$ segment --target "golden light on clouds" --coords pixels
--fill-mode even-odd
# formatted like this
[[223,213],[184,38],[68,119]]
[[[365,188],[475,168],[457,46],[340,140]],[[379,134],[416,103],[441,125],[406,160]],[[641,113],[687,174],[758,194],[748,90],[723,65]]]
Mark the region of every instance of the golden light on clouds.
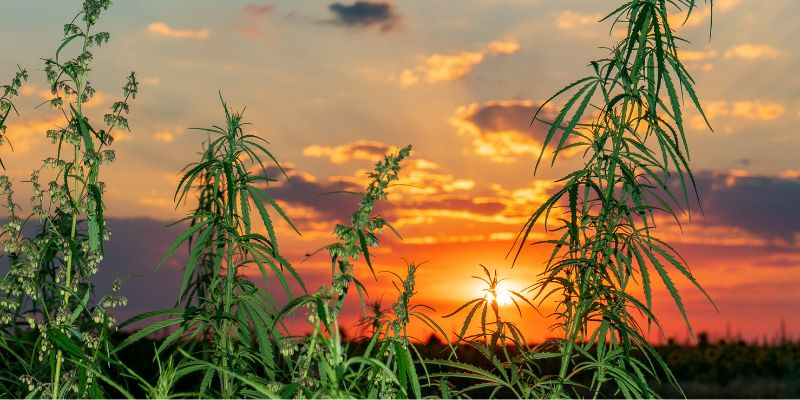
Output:
[[160,84],[160,79],[157,77],[145,77],[140,80],[141,84],[142,84],[146,86],[156,86]]
[[[473,103],[459,107],[455,111],[453,116],[447,121],[456,128],[460,134],[472,138],[472,152],[498,163],[509,163],[517,161],[521,156],[538,156],[542,150],[544,135],[540,126],[530,126],[531,119],[538,108],[538,104],[528,100],[493,100],[483,103]],[[544,112],[551,111],[553,107],[545,106]]]
[[775,48],[768,45],[751,44],[743,44],[736,46],[725,52],[724,56],[728,59],[735,58],[739,58],[749,60],[769,58],[777,58],[781,56],[782,52]]
[[697,62],[710,60],[716,58],[719,53],[715,50],[705,50],[701,51],[683,50],[679,50],[678,55],[680,60],[686,62]]
[[147,32],[159,36],[175,39],[205,39],[209,37],[211,31],[207,28],[204,28],[195,30],[189,29],[176,29],[171,27],[165,23],[161,22],[152,22],[146,28]]
[[167,131],[160,131],[153,134],[153,138],[158,141],[165,143],[170,143],[174,141],[176,136],[172,133]]
[[[697,7],[691,10],[691,14],[688,13],[688,8],[684,8],[682,11],[668,14],[668,21],[673,28],[682,27],[690,28],[708,24],[711,18],[712,11],[708,4],[702,4],[698,2]],[[740,5],[741,0],[713,0],[714,13],[719,12],[726,13],[735,9]]]
[[573,29],[582,26],[589,26],[597,24],[598,21],[604,17],[600,14],[581,14],[568,10],[560,13],[556,19],[556,26],[560,29]]
[[307,157],[319,158],[322,157],[328,158],[330,162],[337,164],[344,163],[353,160],[366,160],[374,162],[382,159],[385,154],[396,150],[396,147],[387,145],[381,142],[366,140],[358,140],[354,142],[337,146],[328,146],[312,145],[303,149],[303,155]]
[[395,83],[403,89],[413,86],[423,81],[430,85],[461,79],[469,75],[478,64],[482,63],[487,55],[495,56],[515,54],[520,48],[518,42],[512,39],[502,39],[493,41],[480,50],[474,51],[462,51],[457,53],[422,55],[418,57],[420,63],[416,66],[404,69],[399,74],[390,74],[387,79],[390,82]]
[[520,49],[520,45],[517,41],[509,39],[503,39],[497,40],[491,42],[487,45],[486,50],[490,54],[495,55],[508,55],[512,54],[516,52]]
[[13,147],[14,152],[19,153],[26,153],[44,141],[45,135],[48,130],[58,129],[59,125],[63,125],[64,120],[62,116],[55,115],[51,117],[35,119],[12,120],[7,123],[7,131],[6,135],[10,143]]
[[[703,109],[710,122],[722,118],[737,118],[745,120],[762,121],[774,120],[784,114],[785,108],[782,104],[772,101],[750,100],[735,101],[731,102],[726,100],[718,100],[704,104]],[[690,120],[691,127],[698,130],[703,130],[707,129],[705,122],[701,116],[697,115]]]

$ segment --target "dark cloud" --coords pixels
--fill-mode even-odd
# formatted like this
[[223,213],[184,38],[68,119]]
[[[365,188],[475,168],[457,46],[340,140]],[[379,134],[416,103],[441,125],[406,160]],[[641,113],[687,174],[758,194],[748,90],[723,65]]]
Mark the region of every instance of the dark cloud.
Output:
[[[547,131],[547,126],[538,122],[531,125],[532,118],[540,107],[540,104],[528,102],[504,101],[502,102],[490,102],[478,107],[468,114],[463,116],[463,119],[473,124],[484,132],[495,132],[514,131],[527,134],[538,142],[543,142]],[[539,113],[539,118],[548,119],[553,119],[549,110],[545,109]]]
[[144,312],[160,309],[172,308],[176,302],[182,277],[182,272],[187,252],[182,248],[157,271],[156,267],[167,252],[171,244],[186,225],[167,226],[170,222],[141,218],[132,219],[107,219],[107,225],[112,233],[111,239],[105,244],[106,257],[93,281],[96,286],[95,294],[102,295],[110,293],[112,284],[117,278],[126,278],[119,293],[129,298],[127,307],[118,309],[115,313],[120,321]]
[[399,18],[392,5],[388,3],[369,1],[356,1],[355,3],[348,5],[341,3],[334,3],[329,6],[329,10],[336,15],[332,23],[344,26],[353,27],[377,27],[383,32],[390,31],[396,28],[399,20]]
[[[364,188],[352,182],[340,180],[317,181],[292,168],[285,168],[288,180],[283,175],[277,167],[269,166],[266,175],[279,181],[266,189],[266,193],[276,199],[294,205],[313,208],[318,216],[332,223],[348,222],[351,215],[359,204],[360,196],[351,194],[363,192]],[[376,206],[376,212],[389,220],[396,218],[399,210],[441,210],[466,211],[483,215],[491,215],[499,213],[505,209],[505,205],[498,201],[476,201],[469,196],[449,194],[438,196],[420,196],[404,197],[396,200],[379,202]],[[301,226],[309,222],[319,222],[308,219],[313,216],[290,215],[293,222]]]
[[695,176],[705,216],[701,223],[706,222],[742,228],[754,234],[770,239],[780,239],[790,242],[794,242],[794,236],[800,232],[800,179],[795,178],[789,179],[766,176],[739,176],[728,173],[715,173],[704,171]]
[[479,127],[485,130],[494,131],[514,130],[519,131],[527,131],[531,120],[538,106],[534,104],[521,104],[517,103],[505,105],[498,103],[494,103],[479,108],[473,113],[465,118]]
[[[281,200],[287,203],[311,208],[317,211],[321,217],[328,221],[340,223],[348,221],[351,214],[357,207],[360,197],[346,192],[359,192],[364,190],[353,183],[345,181],[316,181],[290,167],[285,169],[288,179],[283,174],[277,167],[269,166],[266,171],[266,175],[280,182],[272,185],[265,192],[277,200]],[[291,220],[302,229],[303,224],[309,222],[316,222],[311,220],[315,216],[290,215]]]

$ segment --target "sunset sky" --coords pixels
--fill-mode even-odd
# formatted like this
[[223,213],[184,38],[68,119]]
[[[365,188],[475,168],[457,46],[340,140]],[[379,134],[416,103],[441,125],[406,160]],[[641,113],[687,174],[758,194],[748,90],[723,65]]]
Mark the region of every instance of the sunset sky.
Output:
[[[97,291],[107,290],[113,277],[131,275],[123,291],[131,299],[123,317],[174,303],[182,264],[178,258],[156,273],[153,269],[179,230],[165,225],[184,216],[188,208],[176,208],[172,200],[182,166],[197,159],[204,136],[187,129],[224,123],[218,90],[233,109],[244,109],[250,131],[264,137],[289,176],[268,189],[299,227],[302,237],[278,222],[281,250],[303,275],[311,291],[329,280],[330,266],[321,253],[304,261],[306,255],[331,242],[333,225],[353,212],[357,197],[325,192],[362,189],[371,166],[386,152],[411,143],[414,150],[381,213],[403,235],[403,241],[385,234],[383,246],[375,251],[376,269],[404,273],[406,260],[421,263],[415,300],[436,308],[434,315],[448,333],[460,327],[460,318],[438,319],[481,292],[476,279],[482,264],[508,278],[506,286],[517,291],[535,282],[550,248],[527,246],[513,270],[506,256],[513,239],[529,216],[558,186],[554,181],[582,163],[579,156],[566,157],[532,175],[544,132],[541,125],[528,126],[535,109],[558,89],[588,73],[587,62],[602,56],[620,35],[606,22],[597,22],[619,2],[582,0],[354,1],[117,1],[101,19],[98,29],[111,32],[111,42],[95,52],[92,82],[98,92],[89,111],[99,117],[119,96],[127,74],[135,69],[142,86],[131,106],[131,131],[116,138],[117,161],[105,170],[107,214],[112,235]],[[794,337],[800,336],[800,100],[800,2],[793,0],[714,0],[713,33],[709,40],[709,6],[700,6],[677,34],[692,42],[681,46],[683,61],[698,82],[696,89],[715,132],[710,132],[696,113],[687,115],[691,165],[696,174],[704,215],[696,208],[680,230],[674,222],[659,221],[659,236],[679,250],[719,308],[719,313],[685,280],[679,286],[695,329],[715,336],[738,335],[750,340],[776,337],[782,320]],[[9,82],[18,64],[32,72],[7,129],[14,153],[5,145],[0,152],[22,200],[30,196],[24,180],[53,149],[44,135],[64,118],[38,105],[48,97],[41,58],[51,57],[80,1],[5,1],[0,16],[0,82]],[[656,310],[669,336],[686,341],[687,331],[665,288],[656,291]],[[380,274],[377,282],[359,265],[371,297],[389,307],[395,297],[388,274]],[[532,341],[556,334],[547,329],[553,321],[528,308],[521,323]],[[359,316],[354,307],[343,318],[350,328]],[[546,302],[539,311],[546,316],[553,308]],[[675,11],[676,27],[684,17]]]

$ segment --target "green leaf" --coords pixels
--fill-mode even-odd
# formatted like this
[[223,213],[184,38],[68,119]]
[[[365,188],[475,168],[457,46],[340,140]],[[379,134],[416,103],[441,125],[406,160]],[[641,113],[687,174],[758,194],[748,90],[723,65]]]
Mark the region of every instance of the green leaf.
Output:
[[361,252],[364,256],[367,264],[373,276],[377,279],[373,266],[371,262],[368,248],[363,232],[359,229],[355,229],[358,236],[361,249]]
[[103,208],[102,197],[100,191],[96,185],[91,183],[88,185],[89,195],[93,198],[95,205],[93,212],[89,213],[88,228],[90,250],[95,251],[99,251],[102,256],[104,252],[102,233],[101,233],[104,228]]
[[173,325],[180,324],[185,320],[182,316],[178,318],[171,318],[154,323],[133,333],[116,347],[115,352],[116,352],[155,332]]

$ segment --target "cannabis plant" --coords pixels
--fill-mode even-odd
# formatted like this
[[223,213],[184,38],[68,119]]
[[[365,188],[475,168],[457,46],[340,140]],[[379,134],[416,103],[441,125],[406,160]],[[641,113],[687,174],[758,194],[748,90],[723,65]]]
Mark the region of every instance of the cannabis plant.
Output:
[[[191,214],[176,223],[189,223],[169,249],[162,264],[184,244],[190,246],[177,302],[182,308],[147,313],[126,321],[125,325],[147,318],[161,316],[166,318],[138,331],[119,346],[119,350],[152,333],[174,325],[174,329],[159,347],[159,354],[180,339],[191,348],[198,342],[201,346],[198,351],[185,353],[191,361],[183,367],[197,370],[199,365],[213,365],[217,368],[205,368],[198,394],[202,396],[213,394],[224,398],[239,397],[253,386],[239,378],[256,373],[268,381],[276,379],[276,343],[281,341],[275,303],[266,286],[270,276],[276,277],[290,300],[293,296],[289,283],[292,279],[305,291],[303,282],[292,266],[280,254],[270,211],[275,212],[294,229],[295,227],[275,200],[265,192],[266,185],[273,180],[266,175],[268,160],[283,170],[266,147],[265,139],[245,132],[242,112],[231,112],[220,95],[225,116],[225,125],[196,129],[211,136],[199,161],[186,167],[175,195],[176,204],[182,204],[192,192],[198,194],[198,205]],[[265,288],[261,288],[242,274],[249,270],[260,271]],[[202,345],[207,339],[209,346]]]
[[[16,112],[16,108],[10,99],[19,95],[19,91],[24,81],[28,80],[28,71],[18,66],[18,72],[16,72],[14,77],[11,81],[11,83],[0,86],[0,90],[2,90],[2,95],[0,95],[0,146],[8,139],[4,136],[7,128],[6,121],[12,110]],[[5,168],[1,158],[0,160],[0,167]]]
[[[132,72],[123,88],[123,99],[112,104],[111,111],[104,118],[106,129],[96,129],[84,113],[84,106],[96,92],[89,80],[93,56],[91,51],[109,41],[109,33],[92,31],[101,13],[110,6],[110,1],[86,0],[75,18],[64,26],[64,36],[53,58],[45,59],[44,69],[52,98],[47,103],[65,117],[64,125],[45,133],[55,147],[54,155],[45,159],[43,165],[32,172],[29,182],[34,190],[28,217],[20,214],[24,211],[14,199],[11,180],[0,175],[0,189],[6,197],[8,216],[3,228],[3,252],[8,261],[8,272],[0,281],[0,319],[4,326],[2,333],[11,335],[4,339],[15,351],[16,386],[6,378],[7,389],[2,392],[13,396],[54,397],[102,396],[102,389],[95,379],[103,352],[108,352],[108,335],[115,322],[110,310],[126,303],[125,298],[111,294],[96,299],[90,278],[96,274],[104,257],[103,243],[110,235],[105,225],[103,197],[105,186],[100,174],[102,165],[115,161],[115,154],[111,147],[115,130],[128,130],[127,116],[130,99],[135,98],[139,86]],[[4,122],[11,107],[7,96],[15,94],[27,74],[21,70],[0,101],[0,116]],[[28,238],[22,228],[33,221],[38,234]],[[40,183],[43,178],[49,180],[45,186]]]
[[[552,357],[552,353],[543,353],[539,347],[532,348],[528,343],[521,328],[515,323],[504,318],[501,309],[501,297],[508,299],[508,306],[513,305],[521,318],[523,314],[520,305],[527,305],[533,308],[533,304],[520,292],[502,287],[497,271],[490,272],[485,266],[481,265],[484,276],[472,276],[484,284],[483,291],[485,295],[471,299],[444,318],[452,317],[468,309],[457,337],[457,344],[476,354],[484,362],[485,366],[471,364],[452,358],[445,360],[430,360],[429,364],[440,366],[440,371],[430,374],[430,378],[436,379],[443,397],[455,396],[460,397],[486,396],[492,398],[500,397],[537,398],[546,396],[548,385],[553,382],[549,377],[541,374],[537,365],[538,360]],[[468,330],[475,320],[479,321],[477,333],[467,335]]]
[[[680,224],[680,214],[689,211],[690,193],[695,192],[684,123],[684,95],[699,114],[705,118],[691,76],[680,60],[677,44],[684,40],[676,36],[669,17],[671,10],[685,8],[690,14],[696,5],[694,0],[632,0],[624,3],[602,20],[613,20],[612,26],[625,25],[626,37],[610,49],[607,57],[590,62],[590,74],[566,86],[547,101],[571,93],[553,121],[542,121],[550,125],[543,145],[553,148],[553,161],[567,149],[580,149],[585,158],[583,167],[563,177],[558,191],[534,211],[517,238],[515,260],[535,226],[539,225],[557,237],[543,242],[553,247],[541,278],[531,290],[539,301],[555,297],[557,305],[554,315],[563,334],[560,345],[561,363],[557,382],[549,396],[560,397],[575,394],[569,389],[579,376],[590,376],[589,387],[595,396],[655,397],[646,377],[666,376],[674,385],[674,380],[667,366],[647,341],[646,332],[652,324],[661,329],[652,310],[653,279],[660,280],[665,286],[691,330],[684,306],[673,277],[677,273],[705,293],[684,261],[674,249],[655,235],[656,217],[666,214]],[[590,120],[588,110],[596,110],[597,115]],[[644,296],[634,295],[640,289]]]
[[350,351],[339,325],[339,316],[351,286],[355,286],[361,301],[361,309],[366,313],[364,285],[355,277],[355,263],[361,255],[370,272],[375,276],[369,248],[378,246],[378,236],[385,226],[394,231],[385,219],[372,214],[377,202],[387,198],[387,189],[398,176],[401,161],[409,155],[411,147],[407,146],[378,162],[370,176],[370,182],[348,224],[337,224],[333,232],[338,241],[326,247],[331,260],[331,285],[322,287],[315,293],[295,299],[284,308],[282,315],[304,308],[308,312],[307,320],[313,329],[309,337],[300,338],[298,342],[286,342],[290,347],[286,359],[290,382],[283,384],[280,393],[283,397],[294,396],[319,397],[367,397],[371,398],[418,397],[422,395],[420,381],[415,364],[417,359],[424,370],[424,361],[409,339],[406,327],[412,318],[418,319],[443,335],[441,328],[421,311],[425,305],[412,305],[411,300],[414,294],[416,265],[408,264],[406,278],[395,275],[397,280],[394,284],[398,291],[398,299],[393,305],[391,311],[372,319],[373,333],[362,353]]

